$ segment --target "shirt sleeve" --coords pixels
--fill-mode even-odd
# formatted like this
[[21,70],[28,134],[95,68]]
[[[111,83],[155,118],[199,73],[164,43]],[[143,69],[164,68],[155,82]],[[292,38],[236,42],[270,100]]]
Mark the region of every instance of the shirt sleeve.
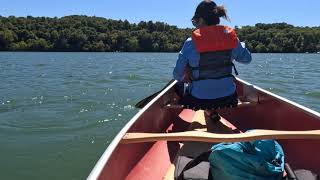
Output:
[[188,63],[188,59],[187,59],[185,54],[187,49],[189,48],[190,42],[193,41],[189,38],[190,39],[187,39],[182,49],[179,53],[178,59],[177,60],[176,65],[173,72],[173,76],[175,80],[179,81],[183,81],[184,77],[184,73],[187,65]]
[[238,41],[238,44],[236,48],[234,50],[233,48],[232,55],[232,59],[233,59],[238,62],[245,64],[249,64],[252,60],[251,52],[245,47],[245,43]]

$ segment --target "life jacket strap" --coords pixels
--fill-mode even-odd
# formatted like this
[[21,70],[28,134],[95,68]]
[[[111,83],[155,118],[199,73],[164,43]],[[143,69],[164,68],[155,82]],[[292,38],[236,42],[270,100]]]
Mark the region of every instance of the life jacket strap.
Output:
[[230,61],[231,62],[218,63],[214,63],[207,65],[203,65],[200,67],[190,67],[192,71],[193,70],[197,70],[204,71],[217,69],[224,68],[232,66],[234,66],[234,64]]
[[234,64],[233,62],[232,65],[236,76],[238,76],[239,75],[235,65]]
[[232,74],[228,74],[230,75],[225,75],[212,78],[197,78],[195,79],[191,78],[192,81],[196,81],[205,80],[212,79],[216,80],[226,78],[230,78],[230,77],[234,78],[236,77]]

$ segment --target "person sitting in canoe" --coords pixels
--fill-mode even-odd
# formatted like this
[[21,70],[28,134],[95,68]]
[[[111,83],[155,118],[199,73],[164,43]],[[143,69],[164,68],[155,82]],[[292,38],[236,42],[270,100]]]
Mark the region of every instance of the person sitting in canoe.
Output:
[[[234,77],[232,73],[233,67],[236,75],[237,72],[233,63],[233,60],[245,64],[250,63],[252,59],[250,51],[245,47],[244,43],[240,42],[234,29],[226,26],[219,25],[221,17],[229,20],[224,6],[218,6],[214,1],[204,0],[197,7],[192,22],[196,28],[192,33],[192,37],[186,40],[180,53],[173,72],[174,79],[179,81],[177,88],[186,90],[186,86],[185,82],[189,82],[187,90],[188,93],[182,93],[184,94],[179,103],[183,105],[187,108],[197,110],[201,109],[205,110],[209,110],[227,107],[236,107],[238,103],[238,99],[236,91],[236,86],[234,82]],[[213,118],[220,118],[216,113],[210,114],[205,113]]]

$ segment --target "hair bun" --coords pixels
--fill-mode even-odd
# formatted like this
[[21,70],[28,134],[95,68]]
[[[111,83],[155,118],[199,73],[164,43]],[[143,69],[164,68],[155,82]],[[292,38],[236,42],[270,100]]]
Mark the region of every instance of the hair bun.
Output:
[[224,6],[217,6],[216,10],[216,14],[220,17],[226,16],[226,10]]
[[223,6],[217,6],[217,8],[215,8],[214,13],[217,15],[215,16],[226,18],[224,19],[229,20],[228,16],[227,15],[227,11],[225,7]]

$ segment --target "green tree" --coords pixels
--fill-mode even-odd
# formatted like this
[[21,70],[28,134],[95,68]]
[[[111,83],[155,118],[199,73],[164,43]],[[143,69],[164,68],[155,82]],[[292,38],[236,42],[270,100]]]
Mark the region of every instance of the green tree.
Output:
[[255,48],[256,52],[260,53],[264,53],[267,52],[267,48],[265,47],[266,46],[261,43],[259,43]]
[[36,51],[45,51],[50,49],[51,47],[51,46],[45,39],[39,38],[37,39],[32,39],[27,41],[27,42],[29,49]]
[[0,50],[7,50],[11,43],[15,41],[17,38],[16,34],[13,31],[6,29],[4,31],[0,31]]
[[152,37],[149,33],[143,32],[138,38],[140,50],[143,51],[143,50],[148,51],[152,51],[153,49],[153,45],[152,47],[153,42]]
[[29,48],[27,44],[28,43],[23,42],[25,41],[19,41],[21,42],[13,43],[12,43],[9,49],[9,50],[18,51],[27,51]]
[[94,51],[100,52],[104,52],[106,49],[106,48],[103,42],[101,41],[98,42],[93,46],[91,50]]
[[137,38],[135,37],[131,37],[127,39],[126,43],[125,50],[131,52],[135,52],[137,51],[139,47],[139,43]]

